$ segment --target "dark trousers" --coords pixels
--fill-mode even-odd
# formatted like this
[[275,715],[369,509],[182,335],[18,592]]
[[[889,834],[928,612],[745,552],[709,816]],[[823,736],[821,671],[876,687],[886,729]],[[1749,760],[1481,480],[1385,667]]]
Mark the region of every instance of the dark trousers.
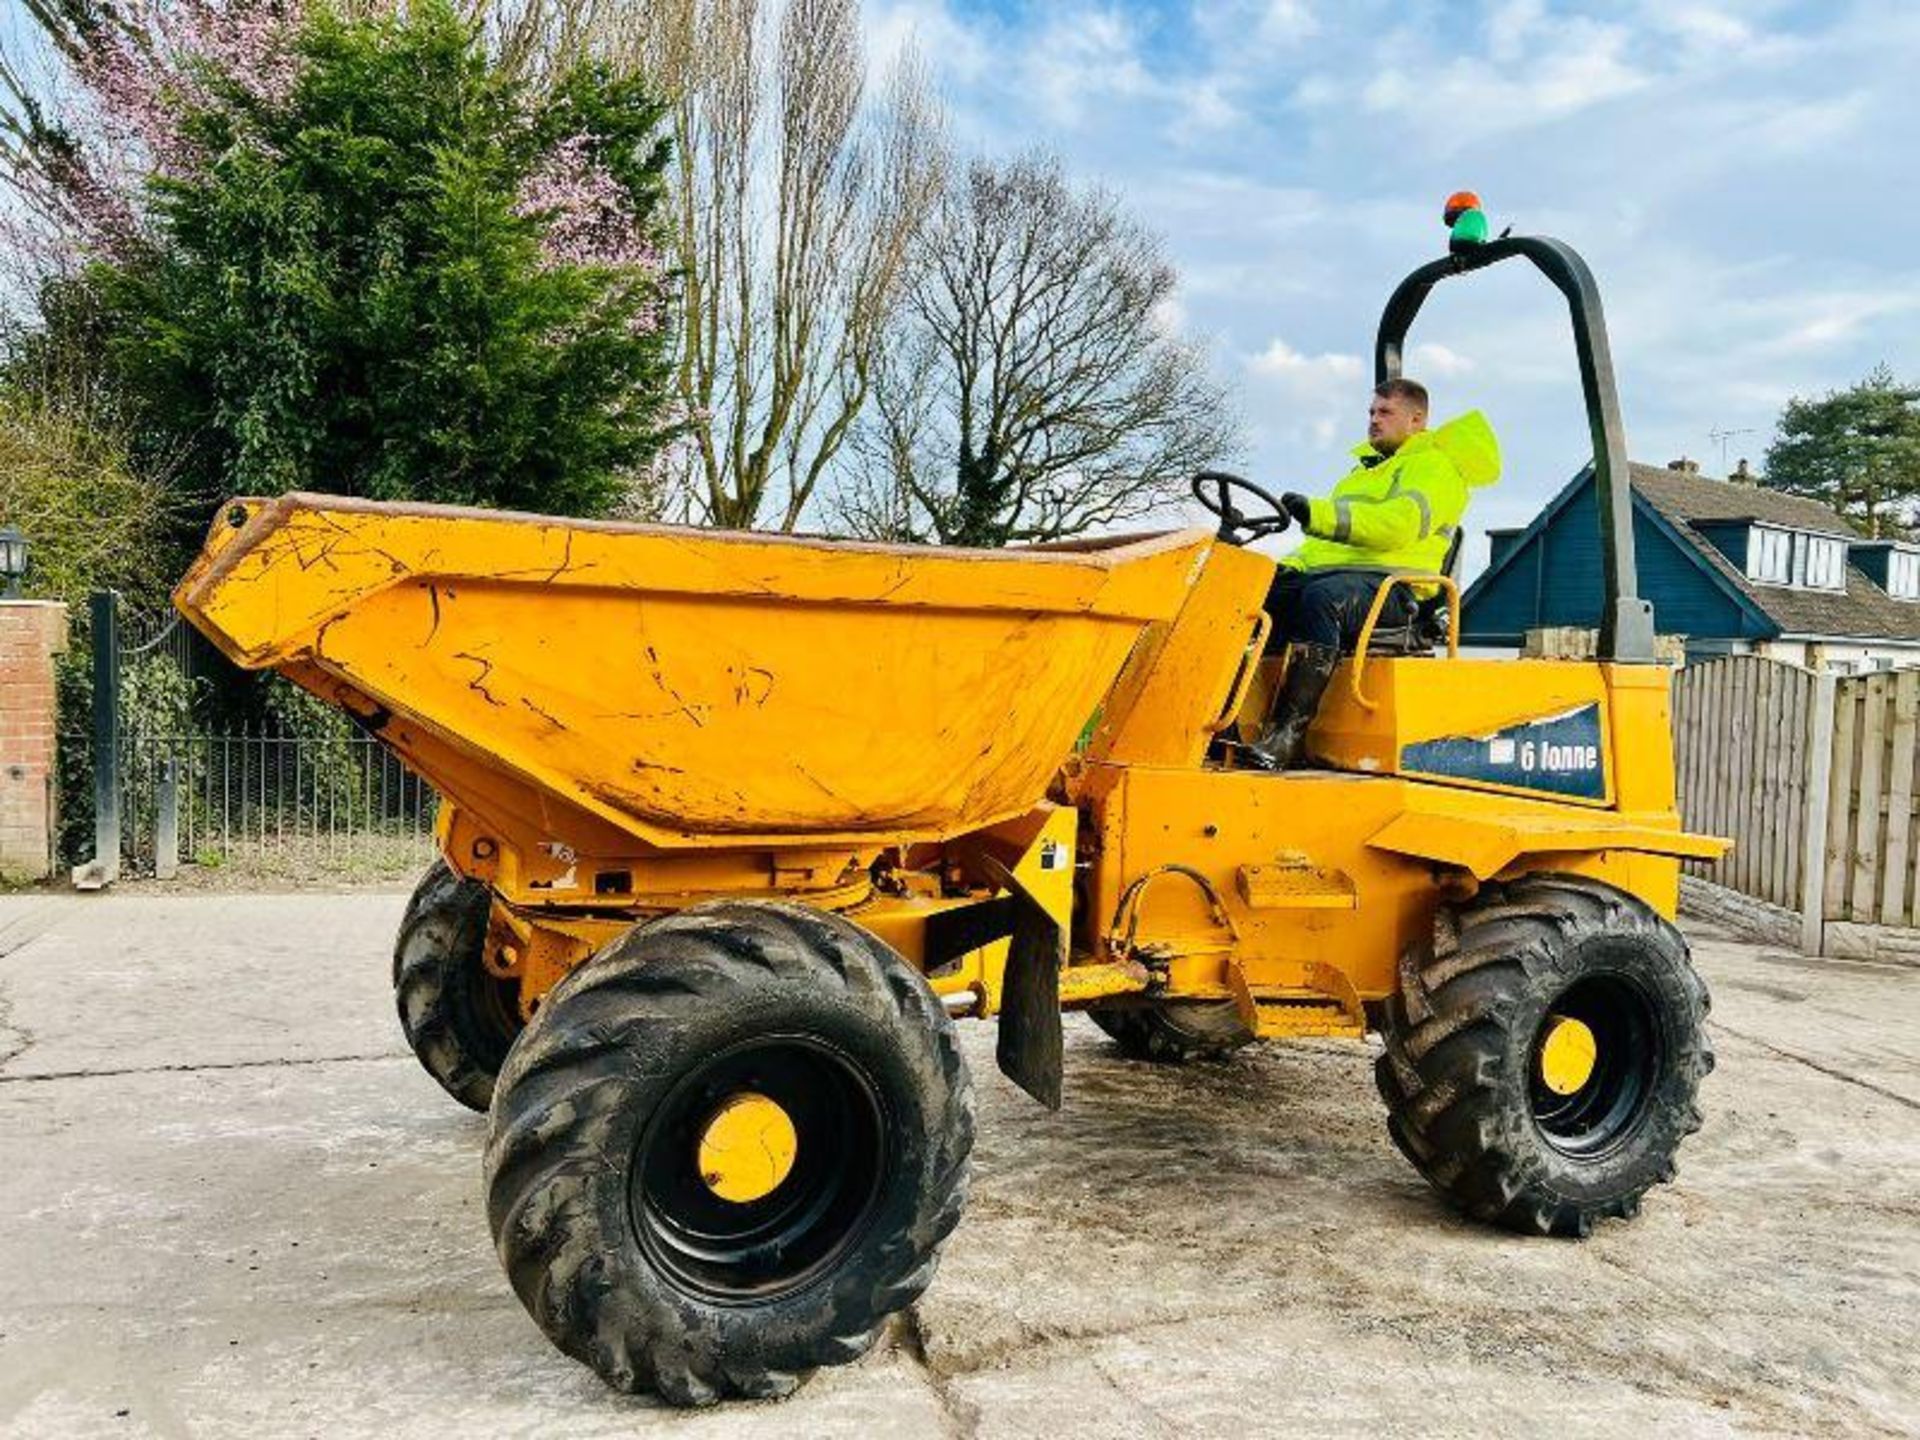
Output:
[[[1290,644],[1311,644],[1346,652],[1353,649],[1385,572],[1330,571],[1324,572],[1302,571],[1281,567],[1271,585],[1264,607],[1274,620],[1265,653],[1278,654]],[[1378,624],[1391,627],[1405,625],[1411,618],[1416,604],[1407,586],[1395,586],[1384,605]]]

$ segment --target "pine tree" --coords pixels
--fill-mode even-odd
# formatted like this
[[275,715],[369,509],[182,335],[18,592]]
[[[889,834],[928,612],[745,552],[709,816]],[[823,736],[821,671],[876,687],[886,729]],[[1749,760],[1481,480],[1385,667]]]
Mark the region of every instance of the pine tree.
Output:
[[1920,523],[1920,389],[1898,383],[1890,369],[1882,363],[1860,383],[1817,399],[1790,399],[1777,425],[1777,437],[1767,452],[1765,484],[1828,504],[1873,538],[1911,535]]

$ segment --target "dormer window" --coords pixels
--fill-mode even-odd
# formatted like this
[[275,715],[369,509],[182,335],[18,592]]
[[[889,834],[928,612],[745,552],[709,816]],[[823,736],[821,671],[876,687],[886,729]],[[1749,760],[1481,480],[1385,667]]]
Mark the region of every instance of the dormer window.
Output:
[[1747,552],[1747,575],[1757,583],[1839,591],[1845,589],[1846,543],[1838,538],[1755,525],[1752,530]]
[[1799,533],[1794,534],[1795,551],[1795,583],[1814,589],[1841,590],[1845,589],[1845,564],[1846,546],[1843,540]]
[[1792,535],[1788,532],[1755,527],[1750,540],[1748,556],[1748,577],[1761,583],[1786,584],[1791,582],[1792,559],[1791,546]]
[[1920,552],[1894,550],[1888,557],[1887,592],[1896,599],[1909,600],[1920,599]]

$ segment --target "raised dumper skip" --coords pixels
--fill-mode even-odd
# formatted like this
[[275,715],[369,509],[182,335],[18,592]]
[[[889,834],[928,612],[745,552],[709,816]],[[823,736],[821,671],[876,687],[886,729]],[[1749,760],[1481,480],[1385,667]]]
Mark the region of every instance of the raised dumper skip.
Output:
[[[294,495],[228,506],[176,599],[236,663],[276,670],[352,715],[438,788],[443,858],[413,897],[394,958],[400,1016],[420,1060],[456,1099],[491,1113],[486,1159],[488,1216],[511,1285],[549,1338],[614,1384],[688,1403],[788,1392],[816,1367],[855,1359],[926,1286],[965,1201],[974,1102],[953,1018],[997,1015],[1000,1067],[1045,1105],[1060,1103],[1062,1010],[1086,1010],[1131,1056],[1175,1062],[1262,1040],[1383,1034],[1378,1078],[1394,1143],[1451,1203],[1518,1231],[1582,1236],[1602,1217],[1632,1215],[1698,1120],[1706,996],[1672,923],[1682,858],[1718,856],[1723,842],[1682,832],[1674,807],[1666,670],[1652,661],[1652,618],[1634,592],[1624,448],[1598,298],[1584,263],[1558,241],[1486,236],[1484,217],[1396,290],[1379,327],[1377,371],[1395,376],[1407,328],[1434,283],[1515,257],[1534,264],[1568,297],[1595,446],[1608,592],[1596,662],[1464,660],[1435,606],[1421,612],[1433,634],[1372,632],[1340,667],[1309,738],[1313,767],[1273,775],[1237,766],[1235,738],[1262,718],[1276,678],[1260,658],[1272,561],[1237,542],[1256,529],[1217,491],[1220,527],[989,554],[627,526]],[[1446,603],[1451,579],[1416,577]]]

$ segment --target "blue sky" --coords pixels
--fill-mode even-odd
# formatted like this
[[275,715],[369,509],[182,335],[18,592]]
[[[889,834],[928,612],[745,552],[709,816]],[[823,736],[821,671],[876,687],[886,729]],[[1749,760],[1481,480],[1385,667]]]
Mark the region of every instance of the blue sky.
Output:
[[[1881,360],[1920,380],[1920,201],[1913,147],[1920,130],[1920,3],[1616,3],[1246,0],[1188,4],[868,0],[868,30],[882,55],[914,37],[942,81],[962,148],[1000,154],[1038,143],[1059,152],[1076,175],[1105,183],[1165,239],[1184,276],[1179,319],[1211,347],[1249,422],[1246,473],[1284,487],[1325,488],[1362,429],[1378,309],[1401,274],[1445,249],[1440,204],[1456,188],[1478,189],[1498,227],[1557,235],[1583,250],[1603,287],[1633,457],[1658,464],[1685,452],[1717,474],[1722,454],[1710,431],[1734,431],[1725,458],[1760,457],[1784,400],[1850,384]],[[1477,405],[1491,415],[1507,446],[1508,478],[1474,502],[1469,568],[1480,568],[1486,527],[1523,523],[1588,455],[1573,356],[1559,296],[1517,264],[1441,288],[1420,318],[1408,371],[1431,384],[1441,415]]]

